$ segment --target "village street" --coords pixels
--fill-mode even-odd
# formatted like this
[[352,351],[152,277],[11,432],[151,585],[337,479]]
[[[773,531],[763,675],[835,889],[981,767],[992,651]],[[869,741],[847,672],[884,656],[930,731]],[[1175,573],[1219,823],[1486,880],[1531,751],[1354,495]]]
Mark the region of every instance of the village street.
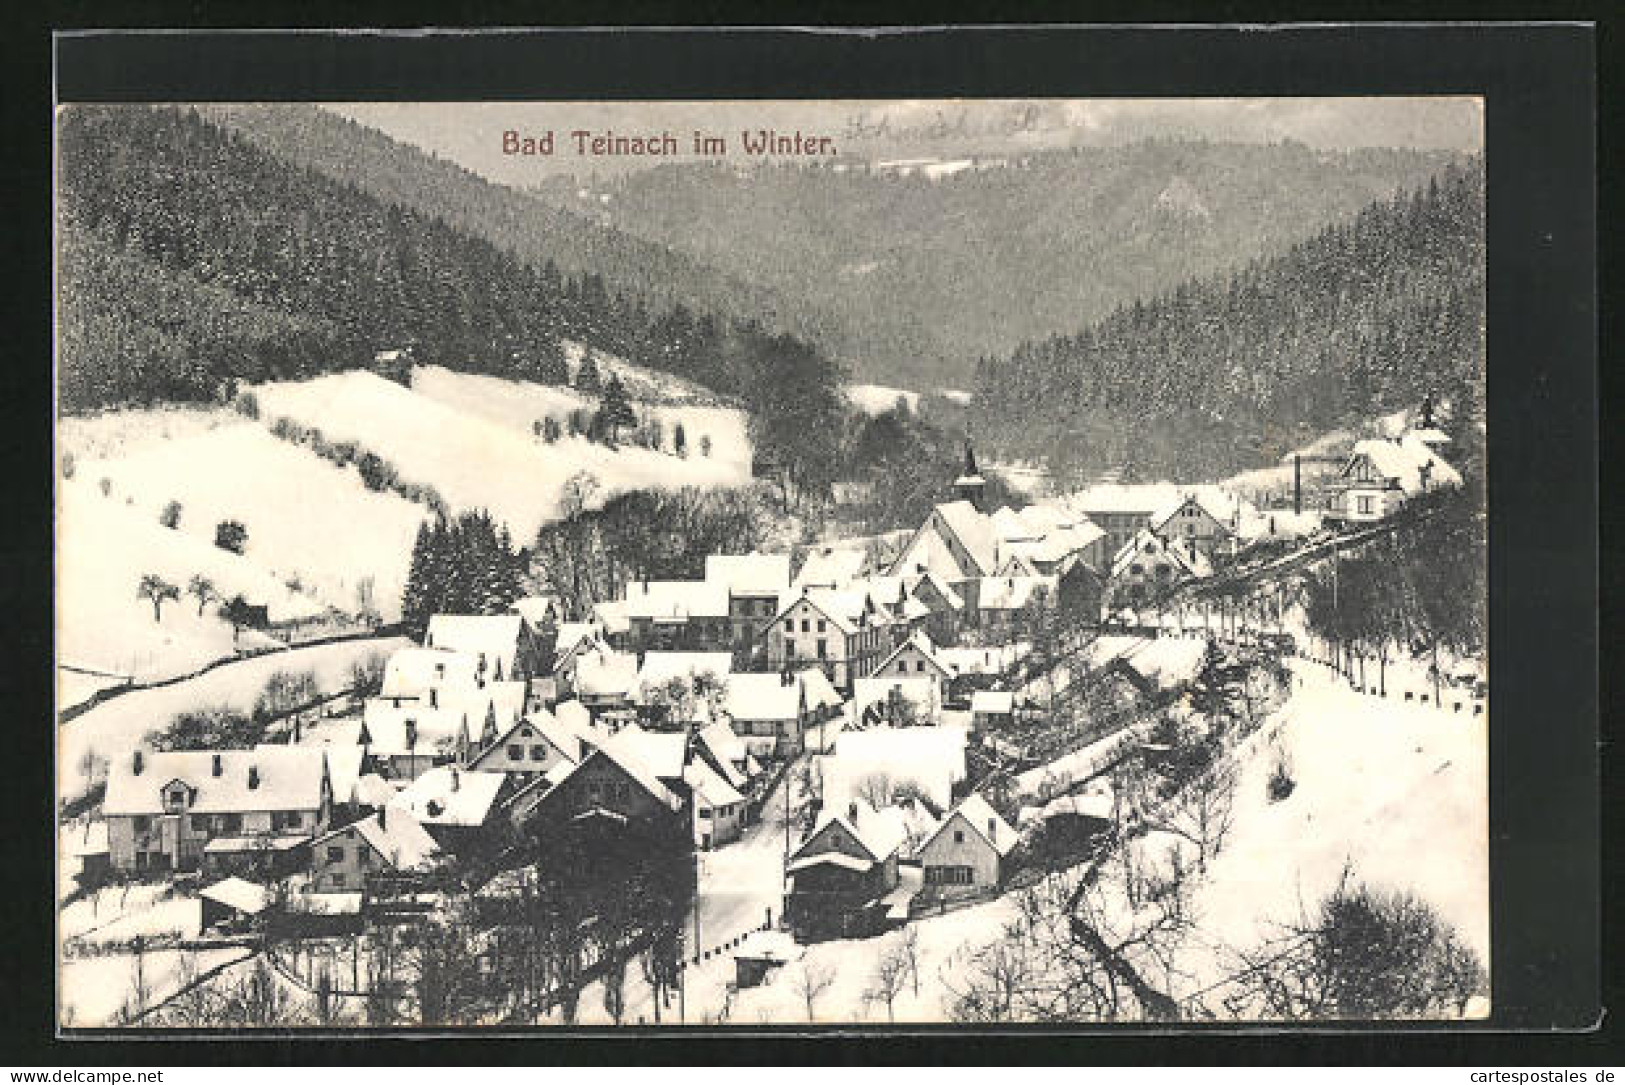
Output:
[[[783,867],[785,856],[785,791],[792,783],[801,762],[794,762],[765,802],[760,819],[745,830],[738,841],[713,851],[697,851],[698,889],[696,904],[698,923],[692,911],[685,928],[685,943],[690,958],[722,946],[764,925],[770,917],[776,921],[783,906]],[[792,848],[800,837],[791,829]]]

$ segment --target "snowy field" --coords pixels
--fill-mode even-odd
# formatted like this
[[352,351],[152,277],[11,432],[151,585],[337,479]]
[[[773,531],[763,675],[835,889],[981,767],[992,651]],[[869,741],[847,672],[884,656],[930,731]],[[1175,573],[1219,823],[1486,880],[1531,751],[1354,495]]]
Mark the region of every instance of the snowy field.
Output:
[[292,443],[276,438],[263,425],[240,418],[235,422],[145,445],[112,459],[83,461],[79,472],[85,480],[111,479],[114,497],[134,499],[133,512],[155,523],[170,500],[182,504],[178,532],[211,547],[217,523],[234,518],[247,527],[246,557],[280,583],[296,577],[314,602],[355,611],[359,581],[371,577],[375,604],[387,620],[396,619],[413,537],[428,510],[393,493],[368,491],[355,467],[341,468]]
[[62,1007],[61,1022],[68,1027],[91,1028],[115,1024],[116,1015],[130,1000],[139,980],[147,987],[149,1004],[156,1005],[174,994],[183,983],[182,959],[189,957],[196,974],[201,975],[219,966],[251,956],[251,951],[242,946],[196,951],[152,950],[138,957],[132,954],[77,958],[63,961],[60,966],[59,999]]
[[[523,432],[489,415],[504,408],[488,405],[484,414],[473,414],[366,372],[348,372],[301,382],[274,383],[255,388],[265,420],[285,415],[306,426],[318,426],[329,439],[355,441],[394,464],[404,480],[433,486],[455,510],[486,508],[520,540],[530,539],[542,524],[555,517],[567,480],[582,471],[597,479],[599,499],[631,488],[688,486],[741,486],[749,482],[749,452],[717,434],[712,456],[683,459],[643,449],[612,449],[580,439],[563,439],[549,446],[528,432],[533,417],[528,410]],[[459,381],[438,381],[443,394],[471,395]],[[492,396],[514,394],[511,381],[491,389]]]
[[[214,546],[212,540],[162,527],[150,510],[127,503],[116,485],[108,496],[82,477],[59,483],[57,539],[57,658],[62,664],[147,681],[190,672],[211,661],[234,653],[232,629],[208,608],[200,617],[196,601],[184,593],[192,575],[206,575],[222,594],[240,593],[268,604],[273,618],[316,614],[322,609],[312,597],[293,591],[250,556],[240,556]],[[164,603],[157,622],[150,602],[137,596],[137,585],[148,572],[160,576],[183,591],[181,598]],[[244,633],[243,647],[254,644],[254,635]]]
[[81,765],[87,754],[104,758],[133,749],[151,730],[164,726],[178,711],[221,704],[248,712],[271,674],[280,669],[314,670],[319,690],[327,693],[347,687],[351,665],[376,653],[388,654],[410,643],[406,638],[377,638],[280,651],[221,666],[199,676],[175,684],[123,694],[58,727],[59,795],[65,799],[81,795],[91,783]]

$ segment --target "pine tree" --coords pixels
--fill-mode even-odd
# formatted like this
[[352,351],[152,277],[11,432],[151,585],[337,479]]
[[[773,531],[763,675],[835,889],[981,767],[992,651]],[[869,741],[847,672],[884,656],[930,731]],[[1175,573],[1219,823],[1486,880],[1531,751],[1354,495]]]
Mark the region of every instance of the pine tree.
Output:
[[635,426],[638,421],[624,387],[618,377],[612,374],[604,388],[602,404],[600,410],[609,439],[613,442],[618,439],[620,430],[624,427]]

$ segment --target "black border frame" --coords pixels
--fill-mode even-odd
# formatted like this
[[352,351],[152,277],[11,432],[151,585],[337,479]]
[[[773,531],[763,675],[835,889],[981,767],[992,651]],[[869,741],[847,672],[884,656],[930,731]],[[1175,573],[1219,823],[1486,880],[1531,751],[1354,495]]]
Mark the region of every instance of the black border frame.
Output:
[[[25,978],[0,994],[29,1051],[52,1062],[349,1062],[357,1055],[428,1062],[695,1058],[754,1062],[808,1056],[868,1062],[1129,1057],[1182,1063],[1219,1045],[1259,1062],[1317,1061],[1334,1050],[1376,1061],[1417,1061],[1420,1038],[1448,1060],[1516,1051],[1494,1028],[1589,1029],[1598,1026],[1601,979],[1597,700],[1597,415],[1594,35],[1586,25],[1362,25],[1339,27],[1021,27],[895,32],[706,31],[478,36],[253,34],[71,36],[57,39],[42,73],[36,57],[10,67],[48,79],[54,59],[62,100],[298,100],[712,97],[1148,96],[1484,93],[1489,201],[1491,612],[1495,700],[1492,710],[1492,933],[1496,1015],[1490,1028],[1316,1029],[1288,1036],[1257,1029],[1067,1034],[1037,1028],[995,1038],[934,1029],[841,1048],[786,1027],[773,1038],[705,1038],[667,1032],[634,1046],[596,1032],[530,1041],[447,1039],[428,1045],[339,1039],[196,1044],[171,1039],[55,1042],[51,989]],[[2,108],[43,170],[43,197],[15,209],[13,239],[36,243],[43,262],[11,261],[21,280],[6,299],[42,336],[4,371],[17,478],[49,479],[44,463],[24,459],[49,447],[50,345],[49,280],[37,277],[50,252],[48,117],[35,98],[8,95]],[[12,615],[42,614],[40,624],[5,630],[18,669],[0,691],[16,722],[50,715],[50,486],[36,489],[46,512],[2,544],[21,575],[11,586]],[[50,904],[20,895],[3,903],[9,937],[35,938],[10,952],[26,977],[54,975]],[[17,724],[19,763],[42,768],[26,789],[7,789],[19,825],[34,825],[51,801],[49,744]],[[137,21],[198,24],[200,12],[179,8]],[[31,867],[48,878],[50,837]],[[7,858],[34,848],[13,839]]]

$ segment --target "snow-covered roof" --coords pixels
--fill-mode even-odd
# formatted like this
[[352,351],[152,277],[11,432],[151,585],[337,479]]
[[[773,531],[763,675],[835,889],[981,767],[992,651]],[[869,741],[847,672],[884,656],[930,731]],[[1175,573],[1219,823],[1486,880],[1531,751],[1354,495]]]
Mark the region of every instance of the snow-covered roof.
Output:
[[842,587],[859,576],[866,562],[866,555],[863,550],[826,547],[810,552],[792,582],[795,587],[807,586],[816,587]]
[[627,632],[630,628],[629,609],[628,604],[623,600],[605,601],[594,604],[592,609],[595,620],[608,636]]
[[711,751],[718,759],[728,763],[744,761],[748,755],[748,750],[742,739],[724,722],[718,721],[707,726],[699,732],[698,739],[709,747]]
[[871,672],[876,675],[884,675],[888,667],[898,655],[911,648],[921,655],[945,677],[950,677],[954,672],[948,662],[938,654],[938,650],[929,636],[922,630],[916,630],[905,640],[900,643]]
[[1103,821],[1111,821],[1114,815],[1114,800],[1109,788],[1093,788],[1083,793],[1064,795],[1039,806],[1024,807],[1018,819],[1023,824],[1065,815],[1085,817]]
[[636,724],[630,724],[620,730],[607,741],[604,748],[624,767],[634,762],[654,777],[663,781],[682,779],[686,750],[686,735],[682,733],[649,731]]
[[629,619],[686,621],[693,618],[727,617],[729,613],[729,599],[727,585],[702,581],[633,581],[628,584],[624,601]]
[[445,765],[429,769],[400,792],[392,805],[407,810],[420,824],[460,827],[478,827],[486,822],[506,778],[505,773],[476,771]]
[[1143,527],[1135,533],[1116,554],[1111,564],[1111,575],[1118,578],[1125,574],[1137,558],[1143,554],[1166,554],[1185,574],[1195,577],[1206,577],[1212,574],[1211,562],[1198,550],[1187,548],[1180,539],[1165,540]]
[[[581,738],[572,728],[565,725],[544,708],[516,720],[496,736],[485,750],[492,750],[504,746],[521,728],[531,728],[562,754],[565,759],[573,763],[582,759]],[[475,760],[483,760],[483,752],[481,758]]]
[[732,593],[738,595],[776,595],[788,590],[790,582],[790,562],[788,554],[753,553],[743,555],[707,555],[705,565],[705,581],[723,586]]
[[976,691],[971,697],[971,711],[975,713],[998,714],[1010,714],[1014,707],[1014,693],[1009,691]]
[[958,815],[1002,857],[1009,854],[1018,842],[1018,834],[994,809],[984,798],[976,793],[965,799],[945,817],[935,833],[921,844],[922,848],[953,823]]
[[1041,601],[1046,597],[1053,598],[1058,589],[1058,579],[1054,576],[1012,576],[1008,577],[991,577],[982,579],[978,597],[978,607],[983,610],[1015,611]]
[[779,673],[734,673],[727,677],[722,709],[734,720],[768,720],[785,721],[797,719],[804,708],[810,709],[803,696],[803,685],[793,674],[788,681]]
[[709,673],[721,679],[732,672],[733,656],[728,652],[650,651],[645,654],[637,676],[637,685],[641,689],[666,682],[674,678],[689,678],[695,675]]
[[556,655],[562,657],[585,642],[593,642],[599,636],[601,628],[597,621],[585,621],[583,622],[562,622],[558,624],[553,648]]
[[511,609],[534,627],[539,627],[547,622],[555,620],[561,615],[561,607],[557,596],[549,595],[538,595],[516,599],[511,605]]
[[792,873],[822,865],[832,865],[858,872],[867,871],[874,865],[874,861],[861,859],[832,850],[812,853],[806,856],[792,860],[786,867],[787,872]]
[[361,838],[388,863],[397,870],[412,870],[427,867],[440,853],[440,847],[408,811],[397,806],[393,810],[386,808],[361,820],[319,836],[311,842],[313,848],[338,835],[352,831]]
[[786,963],[798,959],[803,951],[788,932],[773,930],[757,930],[746,936],[734,952],[736,958],[771,961]]
[[1028,650],[1025,644],[1004,644],[995,646],[969,647],[952,646],[937,648],[937,655],[957,674],[991,674],[1000,673],[1012,666]]
[[437,614],[430,617],[424,643],[425,647],[450,649],[473,655],[477,660],[482,654],[492,669],[501,660],[504,676],[511,674],[515,661],[524,620],[519,614],[487,615]]
[[565,731],[573,735],[582,743],[596,743],[600,737],[594,727],[590,711],[579,700],[571,699],[554,705],[552,714],[558,726]]
[[456,684],[471,685],[476,679],[477,656],[447,648],[431,648],[412,646],[398,650],[390,656],[385,666],[380,695],[387,697],[423,697],[430,688]]
[[356,790],[360,777],[365,752],[357,745],[335,745],[325,746],[331,790],[334,800],[341,803],[356,801]]
[[889,776],[894,783],[913,782],[940,809],[952,803],[952,786],[966,776],[965,751],[968,731],[962,726],[918,726],[914,727],[878,727],[867,730],[844,730],[835,740],[835,754],[821,757],[825,800],[833,808],[857,793],[866,778],[877,775]]
[[735,787],[722,777],[708,764],[701,760],[694,760],[682,769],[682,777],[703,804],[712,808],[743,803],[745,798]]
[[199,896],[248,915],[257,915],[270,904],[270,893],[269,888],[232,876],[199,890]]
[[369,773],[358,778],[354,786],[352,800],[356,805],[376,808],[384,806],[393,801],[399,791],[394,784],[375,773]]
[[[832,822],[838,822],[868,851],[875,861],[883,861],[901,846],[907,836],[907,822],[903,811],[893,805],[877,810],[865,800],[853,797],[847,804],[827,806],[821,813],[802,849]],[[828,851],[811,853],[802,859],[841,853]],[[857,869],[867,869],[871,864],[860,861]]]
[[1425,467],[1428,473],[1428,487],[1453,486],[1461,484],[1461,475],[1413,433],[1409,433],[1399,439],[1369,439],[1356,442],[1350,456],[1349,466],[1362,456],[1368,459],[1379,474],[1392,481],[1408,496],[1423,492],[1422,476]]
[[638,668],[636,655],[609,650],[599,650],[585,653],[578,663],[574,680],[577,691],[583,695],[600,696],[628,695],[638,686]]
[[1149,525],[1153,531],[1159,531],[1188,504],[1193,504],[1227,529],[1231,526],[1231,519],[1238,509],[1236,500],[1211,487],[1183,491],[1160,506],[1151,515]]
[[634,744],[616,742],[620,737],[619,733],[588,755],[574,771],[582,771],[597,757],[602,757],[617,765],[658,801],[674,812],[682,808],[682,799],[663,783],[652,766],[639,755],[643,752]]
[[[148,815],[163,813],[162,790],[177,779],[188,787],[191,800],[186,809],[189,813],[223,813],[320,809],[326,772],[325,749],[311,746],[262,746],[251,750],[139,752],[143,767],[138,775],[134,770],[135,753],[116,758],[110,764],[103,810],[105,816]],[[218,758],[220,774],[213,773]]]
[[369,752],[377,756],[408,756],[425,755],[452,750],[461,739],[477,740],[483,725],[483,714],[470,719],[466,708],[449,706],[432,708],[420,701],[409,701],[399,704],[385,698],[369,698],[364,707],[362,731],[358,735]]
[[991,521],[968,501],[961,500],[937,505],[934,511],[960,541],[983,573],[991,572],[996,564],[997,537]]

